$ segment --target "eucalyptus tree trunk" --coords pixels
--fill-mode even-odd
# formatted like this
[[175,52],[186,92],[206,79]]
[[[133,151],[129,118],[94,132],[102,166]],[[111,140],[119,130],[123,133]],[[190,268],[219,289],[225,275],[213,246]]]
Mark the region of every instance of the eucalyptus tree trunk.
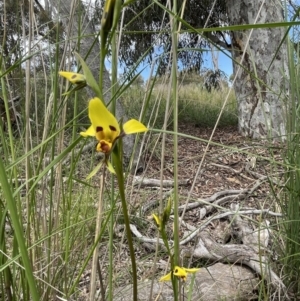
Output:
[[[281,44],[284,37],[285,28],[264,28],[244,31],[231,31],[232,51],[232,56],[237,63],[234,63],[234,75],[238,72],[236,81],[234,87],[238,104],[238,108],[239,130],[242,135],[254,138],[258,138],[285,139],[286,131],[286,115],[287,109],[286,104],[287,86],[287,51],[285,43]],[[280,1],[244,0],[226,0],[229,21],[230,25],[254,24],[276,22],[283,21],[283,10]],[[239,65],[240,62],[242,66],[238,73]],[[245,51],[244,60],[242,57]]]
[[[70,42],[70,49],[79,53],[82,58],[86,57],[85,61],[89,67],[95,79],[99,80],[100,56],[100,48],[99,41],[96,37],[97,33],[81,1],[82,0],[46,0],[49,15],[54,14],[56,19],[61,23],[67,38]],[[123,149],[126,161],[129,161],[134,145],[134,135],[130,135],[123,138]],[[111,100],[110,86],[111,88],[111,82],[108,71],[104,69],[103,80],[103,89],[104,101],[107,102]],[[118,120],[122,118],[124,123],[127,119],[124,109],[119,99],[117,100],[116,109],[116,116]],[[138,157],[139,152],[136,150],[133,162],[133,168],[135,168],[138,163],[138,169],[143,169],[143,162]],[[88,94],[90,98],[94,97],[92,90],[88,88]],[[78,40],[80,40],[80,47],[78,50]],[[80,33],[80,39],[77,38]]]

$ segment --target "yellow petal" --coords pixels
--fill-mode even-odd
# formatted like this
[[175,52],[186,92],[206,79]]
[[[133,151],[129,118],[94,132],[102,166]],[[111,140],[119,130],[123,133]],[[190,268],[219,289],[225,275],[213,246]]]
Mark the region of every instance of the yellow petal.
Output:
[[64,77],[68,80],[73,84],[81,84],[86,83],[86,80],[84,75],[82,74],[71,72],[63,71],[59,71],[59,75],[60,75]]
[[186,268],[182,268],[188,273],[195,273],[201,269],[199,268],[192,268],[188,269]]
[[187,276],[187,273],[184,268],[178,267],[180,266],[175,266],[174,271],[174,276],[175,276],[179,277],[185,281]]
[[93,136],[95,136],[96,133],[94,128],[92,125],[84,132],[80,132],[80,135],[84,137]]
[[162,277],[161,277],[159,281],[161,282],[166,281],[170,281],[171,279],[171,272],[166,275]]
[[111,112],[110,112],[99,98],[95,97],[96,98],[91,99],[89,103],[89,117],[93,126],[97,140],[101,141],[102,140],[108,143],[112,144],[119,135],[120,133],[120,128],[118,123],[116,119]]
[[123,129],[126,135],[127,134],[132,134],[136,133],[145,132],[148,130],[146,126],[145,126],[141,123],[138,121],[134,119],[132,119],[128,121],[123,125]]

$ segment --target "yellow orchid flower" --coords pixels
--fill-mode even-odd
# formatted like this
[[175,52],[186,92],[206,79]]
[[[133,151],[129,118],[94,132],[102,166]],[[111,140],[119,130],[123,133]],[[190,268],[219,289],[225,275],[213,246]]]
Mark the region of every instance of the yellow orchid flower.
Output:
[[162,277],[161,277],[159,281],[169,281],[171,280],[172,272],[173,274],[173,275],[183,280],[184,281],[186,281],[188,273],[195,273],[200,269],[198,268],[194,268],[188,269],[183,267],[175,266],[174,270],[166,275]]
[[[107,167],[110,172],[115,173],[114,169],[112,165],[108,160],[108,157],[113,147],[116,140],[126,134],[132,134],[136,133],[145,132],[148,130],[143,124],[136,120],[132,119],[126,122],[123,126],[123,130],[121,133],[120,127],[114,115],[108,110],[104,104],[99,98],[95,97],[89,101],[89,118],[92,125],[84,132],[79,133],[84,137],[92,136],[97,138],[98,142],[96,150],[105,154],[105,158],[104,161]],[[98,171],[96,170],[92,173],[94,174]]]
[[86,79],[84,75],[79,73],[64,71],[59,71],[59,75],[64,77],[73,84],[80,85],[86,84]]
[[93,136],[99,141],[96,150],[103,153],[108,154],[111,152],[114,143],[117,139],[125,134],[132,134],[136,133],[145,132],[148,130],[143,124],[136,120],[132,119],[126,122],[123,126],[123,132],[121,133],[120,127],[114,115],[108,110],[104,104],[99,98],[95,97],[89,101],[89,117],[92,125],[84,132],[79,133],[84,137]]

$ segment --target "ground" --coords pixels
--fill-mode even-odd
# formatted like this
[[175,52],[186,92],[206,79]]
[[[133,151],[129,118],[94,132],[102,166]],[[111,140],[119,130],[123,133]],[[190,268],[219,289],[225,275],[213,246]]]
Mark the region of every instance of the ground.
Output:
[[[275,172],[274,168],[277,162],[281,161],[280,152],[280,146],[274,144],[270,146],[267,142],[259,141],[253,141],[238,134],[237,127],[230,127],[217,129],[200,168],[200,173],[198,170],[200,164],[212,132],[212,128],[200,128],[193,125],[179,125],[179,132],[183,134],[190,135],[203,140],[199,141],[184,137],[179,137],[178,154],[178,170],[179,180],[189,180],[190,185],[186,186],[181,186],[179,193],[181,198],[184,199],[190,194],[190,199],[204,198],[210,196],[215,193],[225,190],[238,190],[251,187],[261,176],[271,176]],[[147,155],[146,162],[147,167],[143,176],[147,178],[160,179],[161,161],[161,147],[157,146],[153,151]],[[165,179],[173,179],[173,140],[171,135],[168,135],[166,141],[165,166],[163,175]],[[262,185],[256,190],[255,201],[256,205],[265,201],[270,192],[269,185]],[[253,205],[254,196],[250,196],[249,202]],[[191,191],[192,184],[195,188]]]
[[[281,161],[280,153],[281,149],[279,144],[269,144],[265,141],[253,141],[238,134],[236,127],[230,127],[217,129],[202,164],[201,163],[207,144],[212,132],[212,128],[204,128],[185,124],[179,126],[179,133],[195,137],[200,140],[193,139],[189,137],[180,136],[178,144],[178,172],[180,185],[179,190],[180,205],[191,204],[197,204],[201,200],[216,205],[208,210],[205,216],[201,216],[201,209],[202,205],[186,211],[184,216],[185,226],[181,227],[179,235],[182,240],[187,234],[187,225],[198,228],[210,217],[224,212],[229,208],[231,203],[239,204],[241,209],[270,209],[276,212],[274,196],[270,189],[270,183],[276,191],[276,182],[279,178],[280,169],[277,164]],[[160,197],[160,187],[156,185],[142,186],[136,185],[129,185],[128,194],[129,206],[132,213],[131,222],[136,225],[139,232],[145,237],[156,239],[157,235],[157,229],[150,214],[158,212],[158,201]],[[161,144],[162,138],[157,134],[149,143],[149,150],[146,154],[144,172],[137,177],[131,176],[128,184],[132,184],[143,178],[160,180],[162,155]],[[136,260],[139,272],[139,279],[143,281],[152,275],[152,264],[155,252],[155,243],[153,249],[150,244],[140,243],[135,239]],[[124,240],[115,255],[115,267],[125,272],[116,275],[116,284],[121,287],[129,283],[131,278],[128,274],[130,267],[130,262],[128,249]],[[232,243],[232,238],[225,233],[228,225],[228,220],[215,220],[206,226],[216,241],[221,244]],[[167,135],[166,141],[163,180],[173,180],[173,135]],[[156,271],[158,279],[160,277],[169,257],[161,252],[159,261],[163,265]],[[115,236],[124,238],[124,229],[116,227]],[[173,191],[171,187],[163,187],[163,196]],[[101,248],[104,254],[108,244],[103,243]],[[168,230],[172,240],[172,222]],[[188,244],[189,248],[195,244],[195,240],[191,240]],[[103,270],[107,265],[107,261],[103,260]],[[253,216],[254,220],[259,220],[260,216]],[[154,144],[158,138],[158,145]]]

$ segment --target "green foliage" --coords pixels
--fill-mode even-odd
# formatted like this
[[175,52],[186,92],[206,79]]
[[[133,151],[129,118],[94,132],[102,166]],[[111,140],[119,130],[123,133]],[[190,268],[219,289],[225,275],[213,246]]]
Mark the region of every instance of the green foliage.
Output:
[[291,114],[288,114],[287,119],[288,134],[287,137],[287,147],[285,152],[283,153],[285,165],[285,184],[282,196],[278,203],[280,205],[285,217],[282,227],[282,234],[284,241],[282,261],[287,277],[286,283],[290,286],[298,299],[300,295],[300,239],[299,231],[300,227],[300,153],[299,149],[300,137],[300,122],[298,110],[300,95],[299,65],[296,63],[299,59],[299,48],[294,49],[292,43],[289,44],[289,75],[290,79],[289,84],[290,91],[289,98],[291,109],[292,107]]
[[[79,138],[79,132],[89,125],[86,112],[87,91],[65,96],[66,88],[57,75],[62,62],[61,49],[69,49],[69,37],[61,39],[60,34],[42,14],[42,9],[35,6],[36,17],[53,29],[47,33],[50,41],[57,39],[49,51],[39,50],[33,54],[34,62],[42,62],[35,68],[24,70],[27,59],[21,64],[22,53],[20,47],[21,31],[28,32],[28,24],[21,25],[21,11],[12,11],[6,25],[8,41],[1,41],[4,46],[1,52],[2,67],[0,91],[6,105],[11,96],[21,94],[21,104],[22,126],[21,135],[15,135],[11,124],[7,124],[5,132],[0,125],[0,224],[0,242],[1,246],[0,263],[0,296],[12,301],[21,300],[27,301],[37,299],[38,294],[42,295],[44,300],[55,300],[59,298],[70,300],[79,300],[80,289],[78,284],[89,267],[94,250],[98,248],[101,255],[99,266],[95,265],[102,274],[104,283],[111,286],[111,291],[118,285],[123,285],[132,279],[131,266],[128,259],[129,253],[126,248],[128,239],[119,234],[119,227],[128,216],[119,210],[120,197],[130,210],[135,206],[140,207],[154,197],[146,189],[143,197],[137,201],[135,197],[139,188],[130,184],[131,176],[124,182],[122,166],[118,166],[122,192],[116,187],[114,179],[104,182],[103,205],[99,232],[96,232],[96,209],[99,196],[99,180],[85,178],[101,160],[94,150],[86,151],[85,147],[88,142]],[[133,83],[115,84],[112,95],[112,99],[121,98],[130,118],[142,118],[154,131],[149,133],[153,143],[155,134],[164,134],[163,127],[166,123],[169,131],[173,129],[172,139],[180,134],[176,125],[187,123],[202,127],[213,127],[220,113],[219,126],[237,125],[237,107],[234,94],[224,79],[219,81],[219,89],[206,90],[204,77],[195,72],[183,72],[178,75],[178,89],[169,88],[170,77],[176,78],[176,63],[173,59],[173,71],[169,70],[169,77],[157,77],[144,84],[139,75]],[[278,236],[277,250],[281,249],[280,257],[286,285],[299,295],[300,250],[299,245],[300,209],[299,204],[300,170],[298,105],[299,101],[299,68],[290,64],[290,99],[293,103],[289,131],[288,144],[284,146],[283,161],[279,162],[273,157],[274,168],[284,166],[286,178],[278,193],[277,187],[273,187],[274,197],[285,218],[281,228],[277,222],[274,228]],[[161,75],[166,69],[172,44],[169,18],[163,20],[164,29],[159,27],[162,17],[167,11],[161,9],[157,1],[152,1],[149,7],[145,8],[149,1],[133,1],[125,16],[125,30],[121,35],[121,59],[129,65],[136,63],[149,47],[159,44],[162,50]],[[192,71],[198,68],[201,61],[201,51],[194,49],[190,52],[186,47],[197,46],[206,47],[206,42],[198,44],[199,33],[195,32],[186,37],[182,35],[178,46],[179,61]],[[212,7],[212,1],[189,1],[183,17],[192,27],[203,27]],[[224,1],[219,1],[209,20],[208,27],[223,25]],[[147,278],[159,278],[144,262],[152,261],[154,256],[137,253],[138,259],[138,270],[147,269]],[[146,146],[143,152],[147,154],[153,151],[159,152],[159,160],[164,160],[166,144],[152,144]],[[151,222],[145,217],[131,212],[137,224],[151,230]],[[174,155],[172,176],[178,177],[178,155],[175,148],[168,151]],[[261,299],[267,299],[266,286],[263,280],[260,287],[263,292]],[[15,1],[6,1],[7,9],[12,8]],[[84,34],[79,29],[77,45]],[[276,261],[273,266],[279,271],[281,267]],[[218,28],[216,35],[222,40],[222,34]],[[222,107],[229,92],[229,98],[224,109]],[[137,29],[142,32],[135,34],[128,31]],[[1,37],[3,37],[3,23],[0,23]],[[24,17],[28,17],[28,9],[26,5]],[[148,30],[156,30],[154,35],[149,34]],[[177,190],[177,198],[182,197]],[[138,273],[135,278],[143,278]],[[177,107],[174,112],[174,102]],[[7,105],[3,110],[9,110]]]
[[[213,127],[221,111],[225,96],[230,89],[224,81],[224,88],[217,90],[213,89],[209,93],[203,86],[204,79],[196,74],[187,74],[182,80],[179,86],[179,123],[193,124],[200,127]],[[154,88],[151,93],[148,108],[146,112],[146,118],[150,123],[154,122],[154,127],[161,128],[164,121],[164,113],[166,109],[166,102],[168,89],[167,85],[162,83],[164,79],[160,78],[155,82]],[[135,85],[128,88],[123,95],[122,99],[125,105],[128,116],[137,116],[141,111],[144,99],[147,94],[146,87]],[[233,90],[230,94],[230,98],[220,119],[219,126],[224,126],[237,125],[237,106]],[[172,112],[170,111],[169,125],[172,125]]]
[[212,89],[220,90],[222,87],[222,85],[226,84],[226,80],[227,78],[226,74],[222,70],[218,69],[214,71],[213,70],[209,70],[205,71],[205,73],[203,77],[205,78],[204,83],[204,85],[208,92],[211,92]]
[[[158,49],[162,53],[159,66],[159,73],[162,74],[171,70],[167,68],[172,58],[169,54],[172,46],[171,41],[171,34],[169,18],[166,17],[165,10],[154,1],[141,0],[132,2],[124,15],[124,30],[122,33],[122,42],[120,45],[120,58],[126,68],[130,68],[139,60],[142,55],[150,50],[149,55],[145,60],[151,63],[153,58],[156,58]],[[215,2],[208,0],[205,1],[191,0],[185,2],[184,11],[184,20],[194,28],[213,27],[223,26],[227,21],[225,2],[220,0]],[[190,32],[181,35],[178,44],[178,64],[183,66],[186,69],[200,70],[201,66],[203,62],[202,57],[203,53],[202,50],[207,47],[208,41],[199,34],[194,32]],[[100,21],[102,14],[102,9],[103,5],[99,5],[95,16],[96,22]],[[216,39],[224,43],[224,34],[218,31],[213,34]],[[178,1],[178,11],[182,10],[183,1]],[[162,5],[168,7],[168,1],[158,1]],[[208,32],[205,37],[210,39],[212,35]],[[188,29],[183,23],[181,29],[185,30]],[[103,4],[104,0],[98,1]]]

